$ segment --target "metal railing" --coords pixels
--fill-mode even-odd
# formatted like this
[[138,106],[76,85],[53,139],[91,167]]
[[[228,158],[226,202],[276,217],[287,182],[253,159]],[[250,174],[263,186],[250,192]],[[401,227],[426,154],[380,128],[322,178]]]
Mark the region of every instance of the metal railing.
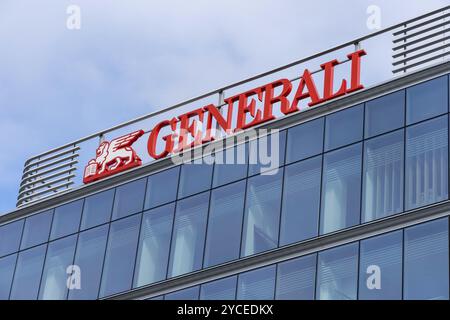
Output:
[[[132,126],[145,121],[155,121],[158,117],[189,105],[207,98],[214,102],[219,102],[219,106],[223,105],[226,91],[235,89],[302,64],[308,63],[315,59],[322,58],[331,53],[338,53],[343,50],[364,48],[363,44],[380,36],[391,32],[394,37],[393,45],[389,45],[394,53],[392,55],[394,68],[392,72],[407,72],[415,67],[422,66],[439,58],[445,58],[449,53],[447,49],[450,44],[445,42],[449,39],[450,5],[355,39],[274,69],[256,75],[209,92],[185,101],[98,132],[32,157],[25,162],[24,168],[17,201],[17,207],[26,205],[50,196],[54,196],[71,189],[76,183],[77,173],[84,170],[78,170],[81,151],[87,151],[94,157],[95,149],[84,145],[94,142],[96,146],[104,140],[107,135],[113,135],[121,129]],[[294,77],[292,81],[300,79],[300,77]],[[342,60],[341,64],[348,62],[348,60]],[[317,73],[323,70],[317,70],[312,73]]]

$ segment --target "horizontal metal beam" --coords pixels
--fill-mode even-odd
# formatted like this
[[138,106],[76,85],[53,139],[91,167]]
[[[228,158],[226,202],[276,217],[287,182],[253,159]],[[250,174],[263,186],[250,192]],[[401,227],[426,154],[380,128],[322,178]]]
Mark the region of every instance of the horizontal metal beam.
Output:
[[407,50],[399,52],[399,53],[392,55],[393,58],[396,58],[407,55],[409,54],[428,47],[441,42],[443,43],[445,41],[450,39],[450,36],[448,36],[441,39],[438,39],[424,44]]
[[450,20],[444,22],[419,31],[414,33],[409,34],[399,38],[393,39],[393,43],[397,43],[408,39],[422,34],[427,32],[431,31],[440,27],[446,26],[450,24]]
[[407,47],[430,39],[437,36],[444,35],[449,32],[450,32],[450,28],[445,28],[447,29],[440,30],[434,33],[429,34],[423,37],[400,44],[402,45],[395,46],[391,49],[394,51],[396,51],[403,48],[407,48]]
[[26,202],[30,199],[43,195],[47,193],[53,192],[53,194],[59,193],[63,191],[65,192],[69,190],[58,190],[64,187],[67,187],[75,183],[72,181],[70,181],[65,183],[57,185],[43,191],[36,193],[33,194],[29,196],[21,198],[17,201],[17,205],[18,207],[22,205],[24,201],[25,202]]
[[[48,163],[39,167],[28,168],[25,172],[24,170],[23,176],[25,176],[30,173],[35,173],[40,171],[40,169],[51,167],[56,164],[57,164],[70,160],[75,161],[71,159],[73,159],[78,157],[79,155],[77,154],[76,154],[62,158],[59,158],[58,160]],[[71,162],[70,161],[67,165],[71,164]]]
[[18,199],[21,200],[24,195],[32,193],[32,195],[36,195],[35,191],[38,190],[48,187],[50,187],[47,189],[51,189],[55,183],[66,180],[70,181],[70,179],[75,177],[75,174],[70,174],[50,181],[37,186],[32,187],[28,189],[24,190],[19,193]]
[[414,60],[418,58],[422,57],[435,52],[446,49],[446,48],[450,47],[450,43],[449,43],[425,51],[418,53],[418,54],[407,57],[400,60],[397,60],[392,63],[393,66],[400,65],[398,64],[403,64],[409,61]]
[[448,17],[450,17],[450,13],[449,13],[442,15],[425,21],[417,24],[400,30],[393,33],[394,36],[397,36],[406,32],[408,32],[415,29],[437,21],[442,20]]
[[78,169],[76,167],[72,167],[65,170],[60,171],[47,176],[43,176],[40,178],[30,182],[24,184],[20,186],[19,192],[33,185],[41,183],[53,178],[64,175],[65,178],[70,177],[69,175],[65,175],[66,174],[76,170]]
[[442,58],[450,54],[450,50],[449,52],[442,53],[420,61],[415,63],[406,65],[402,67],[395,69],[392,71],[394,74],[402,71],[405,71],[414,67],[416,67],[428,62],[430,62],[437,59]]
[[30,181],[30,180],[38,178],[38,177],[46,175],[48,173],[54,172],[60,169],[65,168],[68,166],[72,167],[71,169],[75,170],[77,169],[74,165],[78,163],[80,161],[76,160],[73,160],[73,161],[66,163],[60,165],[47,170],[40,171],[40,170],[36,172],[36,170],[32,173],[27,173],[25,177],[24,175],[22,178],[22,183],[26,183],[26,181]]

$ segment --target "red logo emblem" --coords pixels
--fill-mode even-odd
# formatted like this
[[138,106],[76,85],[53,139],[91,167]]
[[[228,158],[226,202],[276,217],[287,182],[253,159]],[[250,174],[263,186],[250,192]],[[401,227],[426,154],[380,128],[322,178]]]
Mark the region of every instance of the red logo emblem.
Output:
[[144,134],[144,130],[139,130],[115,139],[110,142],[105,141],[100,144],[96,151],[96,158],[89,161],[84,171],[83,182],[86,184],[120,172],[126,170],[142,165],[142,162],[131,145]]

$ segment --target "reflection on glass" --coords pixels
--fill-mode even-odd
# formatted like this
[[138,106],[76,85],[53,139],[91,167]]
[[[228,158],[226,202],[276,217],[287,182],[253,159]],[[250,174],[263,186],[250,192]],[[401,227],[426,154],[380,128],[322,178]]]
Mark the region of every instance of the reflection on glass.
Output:
[[112,219],[116,219],[130,215],[142,211],[143,207],[145,194],[146,178],[143,178],[136,181],[131,182],[116,188],[113,211],[112,215]]
[[301,257],[278,264],[277,278],[276,299],[281,300],[314,300],[314,299],[316,264],[316,254]]
[[151,208],[176,200],[178,181],[180,167],[178,165],[177,167],[166,170],[152,175],[148,177],[146,196],[145,205],[145,209]]
[[17,256],[17,254],[13,254],[3,258],[0,258],[0,300],[8,300],[12,282]]
[[250,141],[249,146],[249,170],[248,174],[249,176],[258,174],[269,171],[283,165],[285,158],[286,136],[286,130],[278,132],[274,132],[270,135],[261,137],[257,140]]
[[288,129],[286,159],[286,163],[290,163],[310,157],[319,154],[323,151],[324,117],[304,123]]
[[55,209],[52,226],[50,240],[58,238],[71,234],[78,232],[80,224],[81,215],[83,204],[83,199],[81,200],[75,201],[65,205],[59,207]]
[[111,217],[112,205],[113,205],[114,189],[109,190],[95,194],[86,198],[85,200],[81,225],[81,230],[89,228],[105,223],[109,221]]
[[21,245],[21,250],[43,243],[48,241],[51,225],[53,213],[53,210],[49,210],[26,218],[25,223]]
[[239,180],[245,178],[247,175],[247,166],[248,148],[246,144],[240,144],[240,145],[221,151],[217,152],[215,156],[215,163],[213,181],[213,187],[219,186]]
[[1,226],[0,229],[0,257],[13,253],[18,251],[22,234],[23,225],[24,223],[24,219]]
[[237,300],[273,300],[274,296],[275,278],[275,265],[270,266],[246,272],[239,275],[238,279],[238,283]]
[[231,277],[225,278],[213,281],[208,283],[202,284],[201,289],[200,296],[200,300],[234,300],[236,294],[237,276],[233,276]]
[[180,182],[179,187],[178,194],[178,198],[186,197],[200,192],[208,190],[211,186],[213,165],[211,164],[203,163],[199,164],[194,163],[190,164],[186,164],[182,165],[181,170]]
[[325,151],[337,148],[362,140],[363,136],[363,104],[327,115],[326,117],[325,132]]
[[194,286],[196,287],[193,287],[181,290],[171,293],[165,295],[165,300],[198,300],[199,294],[199,286]]

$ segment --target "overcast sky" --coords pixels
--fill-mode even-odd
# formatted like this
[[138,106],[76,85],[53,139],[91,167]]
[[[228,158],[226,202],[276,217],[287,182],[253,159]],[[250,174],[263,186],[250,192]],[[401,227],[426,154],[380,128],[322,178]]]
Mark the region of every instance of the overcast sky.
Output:
[[[318,0],[314,1],[292,0],[208,0],[153,1],[61,0],[0,0],[0,37],[2,45],[0,51],[0,144],[3,150],[0,154],[0,212],[7,212],[14,208],[24,161],[31,156],[100,130],[244,78],[371,32],[366,25],[368,5],[378,5],[381,10],[381,28],[449,4],[449,0],[370,1],[362,0]],[[67,8],[71,3],[81,8],[81,30],[70,30],[66,28]]]

